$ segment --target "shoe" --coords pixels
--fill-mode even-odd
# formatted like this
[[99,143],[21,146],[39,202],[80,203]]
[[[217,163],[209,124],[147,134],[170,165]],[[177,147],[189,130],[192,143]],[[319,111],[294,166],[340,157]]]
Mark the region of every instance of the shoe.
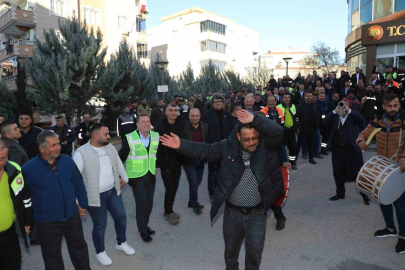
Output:
[[314,155],[314,158],[321,159],[325,158],[320,154],[316,154],[318,155]]
[[147,227],[147,234],[152,235],[156,234],[155,233],[155,231],[149,227]]
[[214,201],[214,195],[210,195],[210,201],[212,205]]
[[308,155],[306,155],[302,154],[302,158],[304,159],[308,159]]
[[398,238],[398,242],[395,248],[396,252],[400,254],[404,254],[405,252],[405,239],[401,238]]
[[151,242],[153,240],[151,236],[149,235],[151,234],[146,233],[142,233],[141,231],[140,235],[143,241],[146,242]]
[[116,244],[116,248],[119,250],[123,251],[126,255],[131,255],[135,254],[135,249],[134,249],[125,242],[123,243],[119,244],[121,245]]
[[193,204],[188,203],[188,208],[192,208],[197,207],[203,209],[204,207],[204,206],[198,203],[195,205],[191,205]]
[[198,215],[202,214],[202,211],[200,207],[193,207],[193,209],[194,213]]
[[368,196],[363,196],[363,200],[365,205],[370,205],[370,198],[369,200]]
[[177,225],[179,223],[179,219],[176,217],[174,212],[170,214],[165,214],[164,216],[166,221],[172,225]]
[[276,228],[276,230],[280,230],[284,229],[286,220],[286,217],[281,217],[283,218],[279,218],[277,221]]
[[318,163],[313,159],[310,159],[309,161],[310,163],[315,165],[316,164]]
[[385,228],[386,229],[379,230],[375,232],[374,236],[378,237],[379,238],[389,237],[398,236],[398,234],[396,230],[397,229],[393,229]]
[[180,215],[173,211],[174,216],[178,219],[182,218],[181,217]]
[[112,263],[112,262],[111,258],[107,255],[105,251],[104,251],[102,252],[101,252],[97,254],[96,255],[97,260],[103,265],[105,266],[113,264]]
[[298,170],[297,166],[294,164],[292,164],[291,167],[292,170]]
[[330,154],[325,150],[323,150],[322,149],[321,154],[326,156]]
[[337,195],[332,196],[334,197],[329,198],[329,200],[334,201],[341,199],[345,199],[345,196],[340,196],[336,194]]

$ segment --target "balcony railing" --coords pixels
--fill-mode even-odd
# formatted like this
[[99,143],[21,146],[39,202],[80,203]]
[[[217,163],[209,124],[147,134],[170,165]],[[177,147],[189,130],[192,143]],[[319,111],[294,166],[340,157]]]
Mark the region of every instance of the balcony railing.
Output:
[[[17,82],[18,75],[12,75],[10,76],[9,76],[1,78],[2,82],[6,84],[7,88],[12,91],[16,91],[17,89],[17,85],[16,80]],[[27,74],[26,77],[27,81],[26,82],[27,84],[31,84],[32,83],[32,79],[31,79],[30,75]]]
[[35,11],[25,10],[17,8],[10,8],[10,9],[3,11],[0,17],[0,33],[11,34],[16,35],[20,35],[35,27],[37,23],[36,15]]
[[16,56],[25,57],[32,57],[34,52],[35,48],[34,42],[29,40],[11,39],[10,42],[10,47],[8,52],[6,48],[3,48],[0,52],[0,62],[12,57]]

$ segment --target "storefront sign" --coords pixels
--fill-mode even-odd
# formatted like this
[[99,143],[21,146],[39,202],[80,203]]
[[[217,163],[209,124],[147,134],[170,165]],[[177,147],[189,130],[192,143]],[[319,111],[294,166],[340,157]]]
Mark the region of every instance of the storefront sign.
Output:
[[405,17],[398,20],[384,22],[373,24],[369,24],[363,25],[361,30],[362,34],[361,45],[363,46],[379,44],[388,43],[405,42]]

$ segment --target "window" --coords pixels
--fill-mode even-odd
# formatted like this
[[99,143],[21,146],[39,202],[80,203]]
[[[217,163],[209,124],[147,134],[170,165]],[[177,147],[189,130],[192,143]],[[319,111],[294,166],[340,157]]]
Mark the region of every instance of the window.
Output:
[[372,0],[361,0],[360,15],[360,25],[363,25],[371,21],[372,21]]
[[359,27],[360,27],[360,18],[359,1],[361,0],[352,0],[351,3],[351,11],[350,9],[351,17],[351,23],[350,32],[354,30]]
[[146,31],[146,20],[139,17],[136,17],[136,31],[139,32]]
[[59,16],[63,17],[67,17],[67,12],[68,0],[50,0],[50,5],[51,7],[50,12],[51,10],[51,15]]
[[352,12],[353,12],[359,9],[359,0],[353,0],[352,3]]
[[138,59],[141,58],[147,58],[147,44],[141,43],[137,43],[137,55]]
[[206,41],[202,41],[201,44],[201,51],[212,51],[222,53],[226,53],[226,44],[214,41],[208,40]]
[[205,21],[201,22],[201,32],[209,31],[217,33],[223,35],[225,35],[226,30],[226,26],[212,21]]
[[405,10],[405,1],[397,0],[395,6],[395,12],[399,12],[400,11]]
[[83,20],[87,22],[87,23],[101,25],[101,11],[97,9],[93,9],[89,7],[83,7]]
[[[392,0],[374,0],[374,18],[372,19],[376,20],[391,14],[392,12]],[[399,2],[398,0],[397,2]]]
[[118,16],[118,28],[120,29],[122,29],[126,30],[127,18],[124,16]]
[[199,62],[201,63],[201,67],[203,67],[209,64],[210,61],[211,61],[213,65],[222,71],[224,70],[227,63],[225,62],[213,60],[202,60]]

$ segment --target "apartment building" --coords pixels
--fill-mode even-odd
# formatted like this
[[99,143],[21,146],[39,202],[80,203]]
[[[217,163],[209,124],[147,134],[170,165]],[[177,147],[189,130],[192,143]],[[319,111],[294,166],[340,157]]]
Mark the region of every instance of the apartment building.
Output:
[[190,62],[197,77],[202,67],[211,61],[222,70],[232,69],[243,76],[246,72],[246,68],[254,66],[254,56],[259,52],[259,32],[238,24],[233,20],[197,7],[195,7],[166,16],[161,19],[164,24],[148,29],[150,53],[150,59],[152,63],[158,58],[169,61],[168,70],[171,75],[176,76],[182,73]]

